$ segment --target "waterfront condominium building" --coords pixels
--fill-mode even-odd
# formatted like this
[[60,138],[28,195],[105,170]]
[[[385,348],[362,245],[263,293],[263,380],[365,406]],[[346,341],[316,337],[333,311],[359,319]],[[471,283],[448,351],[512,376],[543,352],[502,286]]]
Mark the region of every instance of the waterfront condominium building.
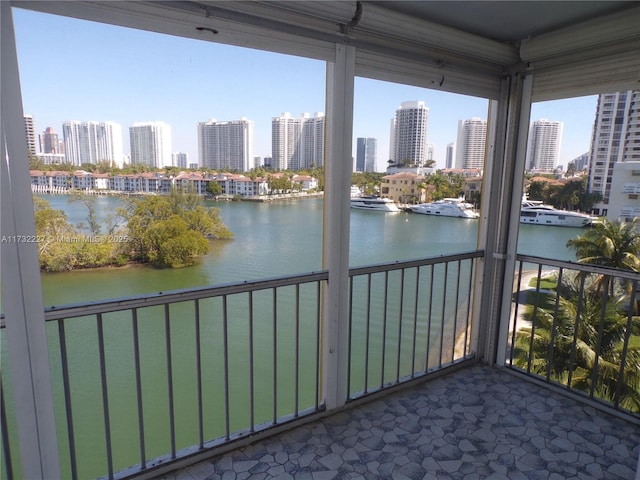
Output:
[[43,133],[39,137],[40,149],[43,154],[60,154],[62,149],[60,145],[59,135],[54,131],[52,127],[47,127]]
[[374,138],[367,138],[359,137],[357,140],[356,163],[356,171],[361,172],[374,172],[376,167],[377,147],[377,140]]
[[423,101],[409,101],[401,103],[400,107],[396,110],[396,114],[395,118],[392,122],[391,160],[396,164],[406,164],[424,166],[427,156],[427,136],[428,116],[429,110],[425,105]]
[[180,168],[187,168],[188,164],[189,164],[188,159],[188,154],[183,152],[174,152],[176,153],[172,153],[172,166]]
[[313,118],[306,112],[299,118],[294,118],[287,112],[280,116],[272,118],[272,153],[271,168],[279,170],[298,170],[306,168],[323,166],[324,160],[325,118],[323,113],[316,113]]
[[252,169],[253,154],[254,122],[243,118],[235,121],[218,121],[214,119],[198,123],[198,140],[199,166],[215,170],[223,170],[244,172]]
[[455,143],[449,143],[446,147],[446,151],[445,168],[450,169],[452,169],[454,164],[455,152]]
[[169,125],[160,121],[154,122],[142,122],[133,124],[129,129],[130,134],[131,164],[142,164],[157,168],[163,168],[167,166],[171,166],[171,129]]
[[78,166],[84,163],[90,163],[109,162],[119,167],[123,166],[123,153],[122,130],[120,125],[114,122],[76,121],[64,121],[63,126],[64,152],[67,163]]
[[596,214],[601,214],[600,210],[606,210],[611,193],[611,186],[615,164],[619,162],[640,161],[640,90],[600,95],[598,99],[590,152],[589,184],[588,189],[590,193],[598,193],[602,195],[603,201],[596,205]]
[[458,127],[456,146],[455,168],[462,169],[483,169],[485,161],[485,151],[487,132],[487,121],[479,118],[473,118],[465,120],[459,120]]
[[541,119],[531,123],[529,134],[529,143],[527,153],[527,159],[526,163],[528,171],[543,172],[552,173],[558,164],[562,137],[563,123],[558,121],[552,121],[545,119]]
[[35,130],[33,116],[31,115],[24,115],[24,123],[27,142],[28,153],[31,155],[36,155],[36,149]]

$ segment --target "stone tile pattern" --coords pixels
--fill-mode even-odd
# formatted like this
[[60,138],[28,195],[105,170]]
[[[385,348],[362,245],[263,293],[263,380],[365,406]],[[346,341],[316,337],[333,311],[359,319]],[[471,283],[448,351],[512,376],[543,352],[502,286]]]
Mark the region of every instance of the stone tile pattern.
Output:
[[547,479],[551,480],[634,479],[640,448],[640,427],[603,413],[495,368],[477,365],[298,428],[260,443],[217,457],[163,477],[168,480],[254,480],[421,479]]

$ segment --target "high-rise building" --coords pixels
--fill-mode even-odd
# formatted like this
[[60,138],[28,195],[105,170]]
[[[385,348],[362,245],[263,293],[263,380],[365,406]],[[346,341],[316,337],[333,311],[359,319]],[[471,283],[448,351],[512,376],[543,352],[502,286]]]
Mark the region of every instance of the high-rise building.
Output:
[[487,121],[479,118],[473,118],[465,120],[459,120],[456,145],[455,168],[464,169],[483,169],[485,161],[485,151],[487,132]]
[[600,193],[604,200],[596,206],[597,213],[606,209],[609,202],[614,166],[619,162],[640,161],[640,90],[636,90],[600,95],[598,99],[590,152],[589,184],[588,189],[590,193]]
[[445,168],[449,169],[453,168],[455,155],[455,144],[453,143],[449,143],[446,147],[446,151]]
[[200,166],[217,170],[233,170],[243,172],[249,171],[252,167],[253,153],[253,147],[254,123],[245,118],[235,121],[218,121],[214,119],[198,123],[198,142],[199,162]]
[[528,171],[545,172],[553,172],[558,164],[562,137],[563,123],[558,121],[552,121],[545,119],[541,119],[533,122],[530,127],[526,166]]
[[305,113],[299,118],[294,118],[287,112],[278,117],[272,117],[272,155],[271,168],[278,169],[297,170],[314,166],[319,167],[324,165],[325,118],[323,113],[316,113],[314,117]]
[[427,156],[427,130],[429,109],[425,105],[423,101],[409,101],[402,102],[400,108],[397,109],[395,119],[392,123],[392,143],[393,149],[391,160],[396,164],[406,164],[424,166]]
[[33,116],[31,115],[24,115],[24,121],[25,131],[27,142],[28,153],[31,155],[36,155],[36,149],[35,130]]
[[183,152],[174,152],[176,153],[172,153],[172,166],[180,168],[187,168],[188,162],[188,154]]
[[356,171],[361,172],[374,172],[376,167],[377,149],[377,139],[373,138],[358,137],[357,139],[356,162]]
[[68,164],[79,165],[89,163],[109,162],[119,167],[123,164],[122,130],[120,125],[114,122],[101,122],[89,121],[85,122],[73,121],[65,121],[63,126],[64,152]]
[[587,152],[580,155],[572,160],[568,162],[568,166],[573,165],[574,171],[578,172],[587,170],[589,166],[589,161],[590,157],[589,152]]
[[59,135],[54,131],[52,127],[47,127],[43,133],[39,137],[40,149],[42,153],[47,154],[57,154],[61,153]]
[[130,134],[131,160],[131,164],[142,164],[157,168],[163,168],[171,165],[171,129],[169,125],[163,122],[151,122],[135,123],[129,128]]

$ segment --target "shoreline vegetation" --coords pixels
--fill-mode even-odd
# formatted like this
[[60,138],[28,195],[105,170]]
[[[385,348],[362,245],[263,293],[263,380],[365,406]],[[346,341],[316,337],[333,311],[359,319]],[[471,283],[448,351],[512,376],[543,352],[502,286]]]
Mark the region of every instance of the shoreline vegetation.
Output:
[[167,195],[156,195],[140,197],[125,197],[125,206],[110,214],[102,223],[97,220],[94,205],[94,197],[80,192],[73,193],[70,201],[82,203],[87,209],[87,224],[81,224],[76,228],[69,223],[63,210],[54,210],[47,201],[34,196],[34,211],[37,234],[32,238],[18,236],[2,238],[2,242],[36,242],[38,246],[40,269],[46,272],[57,272],[92,268],[119,267],[132,264],[146,264],[161,268],[178,268],[192,265],[203,255],[209,252],[209,241],[232,238],[233,234],[221,220],[219,209],[204,207],[200,196],[175,190]]

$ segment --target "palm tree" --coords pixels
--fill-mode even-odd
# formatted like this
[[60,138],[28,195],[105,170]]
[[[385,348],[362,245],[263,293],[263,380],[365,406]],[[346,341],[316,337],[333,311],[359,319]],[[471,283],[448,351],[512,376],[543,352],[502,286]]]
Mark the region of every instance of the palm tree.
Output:
[[[567,241],[567,247],[575,250],[578,262],[625,270],[640,272],[640,236],[638,232],[640,225],[640,218],[636,217],[631,222],[623,223],[610,221],[605,219],[583,235]],[[613,294],[613,282],[611,282],[609,294]],[[602,276],[599,283],[595,287],[600,288],[603,278]]]
[[[586,288],[580,289],[581,275],[564,277],[562,284],[557,287],[560,295],[556,316],[555,309],[530,308],[524,317],[532,322],[532,327],[520,329],[516,334],[514,364],[525,369],[530,363],[532,372],[545,377],[548,371],[552,380],[586,392],[593,390],[595,396],[612,402],[616,400],[618,381],[629,315],[622,312],[623,296],[610,299],[589,287],[589,283],[599,281],[593,278],[586,279]],[[640,412],[640,343],[629,341],[618,402],[620,406],[634,412]],[[635,317],[631,330],[637,332],[640,327],[639,317]]]

